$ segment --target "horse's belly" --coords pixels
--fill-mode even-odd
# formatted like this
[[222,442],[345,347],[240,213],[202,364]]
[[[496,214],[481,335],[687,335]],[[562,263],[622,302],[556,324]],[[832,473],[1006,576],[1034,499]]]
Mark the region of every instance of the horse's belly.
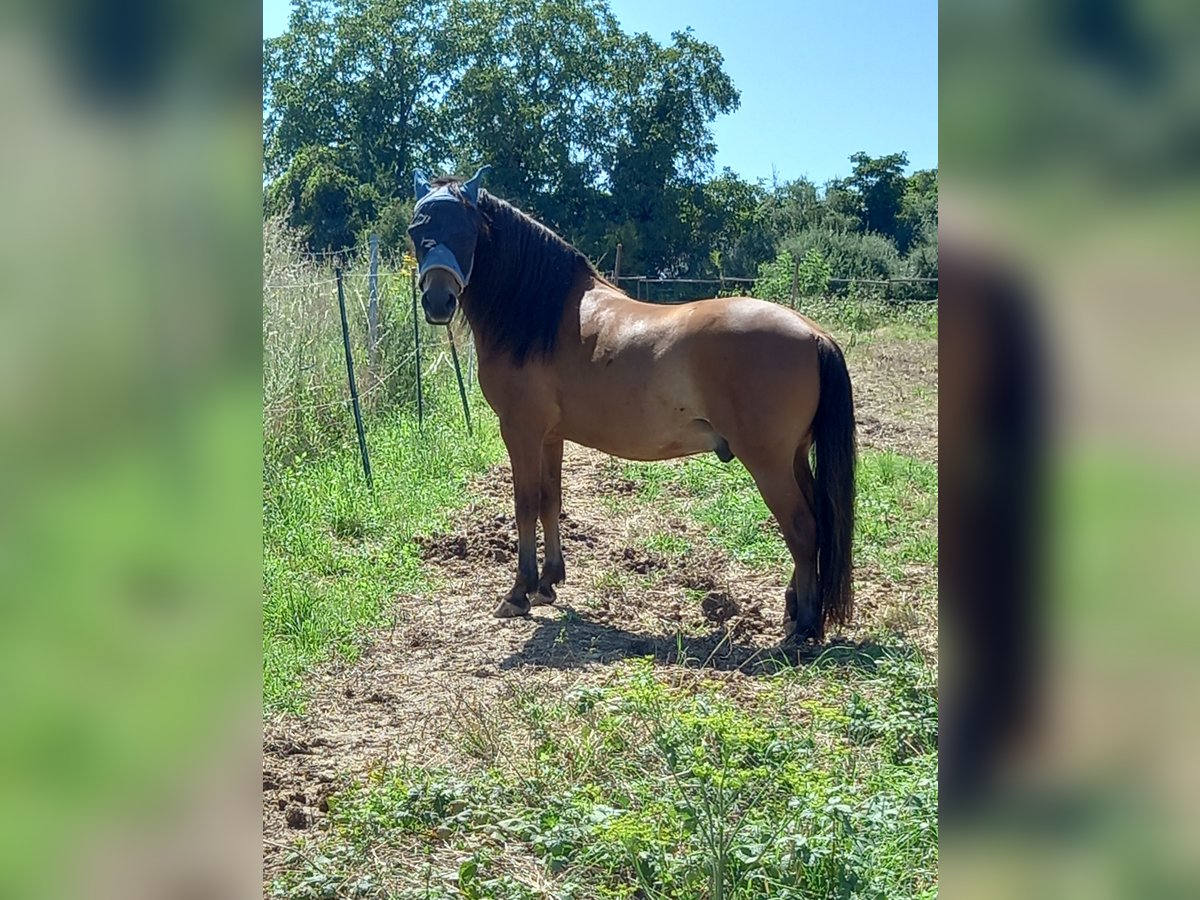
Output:
[[720,440],[708,422],[684,406],[675,405],[667,412],[659,404],[647,403],[644,398],[624,397],[621,402],[606,404],[593,396],[589,402],[574,408],[573,414],[565,414],[557,430],[559,437],[620,457],[633,460],[660,460],[712,451]]

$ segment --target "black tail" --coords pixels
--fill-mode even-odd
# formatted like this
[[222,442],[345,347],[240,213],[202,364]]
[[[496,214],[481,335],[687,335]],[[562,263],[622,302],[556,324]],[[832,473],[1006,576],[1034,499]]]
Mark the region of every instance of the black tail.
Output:
[[822,623],[847,624],[853,613],[852,558],[855,506],[855,473],[857,458],[856,431],[852,387],[842,351],[833,339],[823,335],[818,340],[820,391],[818,406],[812,427],[815,456],[814,474],[817,539],[818,590],[822,609]]

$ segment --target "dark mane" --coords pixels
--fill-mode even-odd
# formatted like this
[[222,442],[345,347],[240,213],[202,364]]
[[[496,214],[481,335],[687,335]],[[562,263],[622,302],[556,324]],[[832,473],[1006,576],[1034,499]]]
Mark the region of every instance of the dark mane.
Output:
[[[540,223],[507,202],[481,191],[477,205],[485,221],[478,240],[470,285],[463,294],[463,309],[472,328],[485,344],[509,354],[518,366],[530,357],[543,358],[552,355],[563,313],[574,286],[581,275],[596,275],[592,264],[581,252]],[[447,179],[438,179],[442,183],[453,183]]]

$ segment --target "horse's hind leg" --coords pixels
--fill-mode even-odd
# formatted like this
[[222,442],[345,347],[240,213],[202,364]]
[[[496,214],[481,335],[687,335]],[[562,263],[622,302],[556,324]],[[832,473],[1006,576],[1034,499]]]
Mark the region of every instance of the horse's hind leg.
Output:
[[540,519],[542,524],[545,548],[545,558],[536,593],[532,595],[531,602],[536,605],[553,603],[556,598],[554,586],[566,580],[565,565],[562,553],[559,519],[562,502],[562,486],[561,481],[563,450],[563,441],[551,440],[542,445],[542,453]]
[[509,594],[499,605],[494,614],[498,618],[521,616],[527,614],[531,605],[527,595],[536,590],[538,580],[536,546],[536,524],[541,505],[542,467],[542,443],[540,435],[532,437],[528,430],[517,428],[505,428],[502,421],[502,434],[509,452],[514,488],[515,511],[518,533],[518,572],[514,585]]
[[800,642],[810,637],[819,640],[823,637],[822,617],[816,590],[816,525],[811,506],[811,472],[809,476],[809,492],[803,489],[799,473],[793,467],[794,461],[790,453],[787,458],[763,460],[743,458],[765,502],[776,519],[794,562],[795,567],[785,594],[784,630],[786,639]]

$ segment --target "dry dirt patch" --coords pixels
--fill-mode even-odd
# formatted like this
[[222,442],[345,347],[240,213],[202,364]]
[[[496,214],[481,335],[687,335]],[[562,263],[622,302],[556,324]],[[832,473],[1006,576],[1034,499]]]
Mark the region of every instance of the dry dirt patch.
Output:
[[889,450],[933,462],[937,461],[938,420],[937,413],[938,369],[937,341],[931,340],[899,339],[871,336],[861,342],[849,343],[846,353],[853,385],[860,445],[871,449]]

